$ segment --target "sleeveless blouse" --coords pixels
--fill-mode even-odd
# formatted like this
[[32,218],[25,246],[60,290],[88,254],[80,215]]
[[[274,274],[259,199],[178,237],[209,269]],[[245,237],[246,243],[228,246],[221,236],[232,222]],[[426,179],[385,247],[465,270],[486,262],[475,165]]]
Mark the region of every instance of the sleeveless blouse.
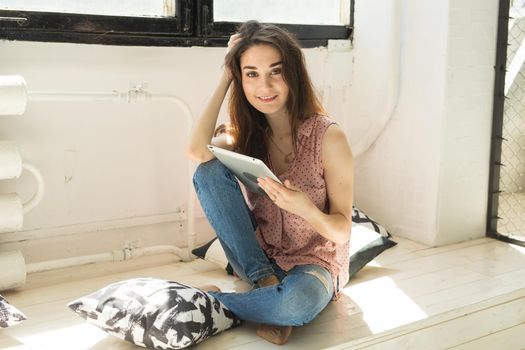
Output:
[[[259,243],[269,258],[274,259],[283,270],[288,271],[297,265],[314,264],[322,266],[330,272],[334,286],[334,298],[338,298],[339,290],[349,281],[349,242],[342,244],[337,244],[328,240],[315,231],[311,225],[301,217],[280,208],[267,197],[250,191],[245,191],[247,203],[255,217],[257,225],[256,235]],[[302,122],[298,130],[298,142],[295,157],[287,170],[277,177],[283,182],[287,179],[295,186],[301,189],[315,204],[324,213],[329,213],[329,205],[321,155],[322,138],[328,127],[336,122],[323,115],[313,115]],[[271,164],[267,164],[274,173]]]

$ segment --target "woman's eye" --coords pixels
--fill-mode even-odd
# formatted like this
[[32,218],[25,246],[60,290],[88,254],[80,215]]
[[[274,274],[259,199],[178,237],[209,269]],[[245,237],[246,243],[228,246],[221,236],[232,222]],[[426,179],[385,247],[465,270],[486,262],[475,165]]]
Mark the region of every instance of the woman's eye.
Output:
[[280,68],[276,68],[272,70],[271,74],[273,75],[277,75],[282,73],[282,69]]
[[246,76],[249,77],[256,77],[257,75],[257,73],[253,71],[249,71],[251,72],[247,72]]

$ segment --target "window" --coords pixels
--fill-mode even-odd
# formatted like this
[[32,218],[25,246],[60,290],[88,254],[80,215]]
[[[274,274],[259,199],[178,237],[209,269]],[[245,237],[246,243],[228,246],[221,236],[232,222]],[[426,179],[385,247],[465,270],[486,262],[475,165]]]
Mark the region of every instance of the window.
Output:
[[0,39],[34,41],[88,43],[118,45],[167,46],[226,46],[230,35],[234,32],[239,23],[250,19],[279,24],[295,34],[304,47],[325,46],[328,39],[348,39],[351,34],[353,0],[347,0],[153,0],[92,0],[88,1],[68,0],[0,0]]
[[523,159],[525,147],[525,107],[524,103],[525,79],[525,4],[523,0],[503,1],[499,2],[498,30],[493,109],[492,145],[491,149],[488,212],[487,217],[487,228],[488,236],[519,245],[525,246],[525,163]]
[[242,22],[252,19],[264,22],[294,24],[327,25],[349,25],[350,1],[328,0],[251,0],[249,6],[246,6],[246,0],[214,0],[214,20],[219,21]]
[[148,17],[166,17],[175,15],[175,7],[174,0],[165,1],[163,0],[121,0],[117,1],[99,0],[82,1],[74,0],[26,0],[22,1],[18,0],[2,0],[0,3],[0,9],[7,10],[31,11],[44,12],[50,12],[84,14],[101,15]]

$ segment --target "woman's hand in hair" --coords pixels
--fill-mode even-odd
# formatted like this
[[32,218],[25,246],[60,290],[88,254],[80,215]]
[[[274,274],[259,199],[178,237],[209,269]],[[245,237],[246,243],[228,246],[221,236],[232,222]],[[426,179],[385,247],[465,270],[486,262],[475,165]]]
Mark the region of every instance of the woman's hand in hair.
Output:
[[238,33],[231,35],[229,40],[228,43],[227,49],[226,53],[227,53],[238,43],[241,38],[240,34]]
[[[226,55],[230,52],[233,47],[240,41],[241,37],[239,33],[230,36],[230,38],[228,42],[227,50],[226,51]],[[227,81],[231,81],[233,77],[232,76],[231,72],[227,65],[225,63],[224,68],[225,72]]]
[[259,178],[258,183],[263,189],[274,203],[281,208],[291,213],[299,216],[305,218],[315,205],[307,195],[298,188],[292,185],[289,180],[285,180],[284,184],[280,184],[272,179],[267,177],[265,178]]

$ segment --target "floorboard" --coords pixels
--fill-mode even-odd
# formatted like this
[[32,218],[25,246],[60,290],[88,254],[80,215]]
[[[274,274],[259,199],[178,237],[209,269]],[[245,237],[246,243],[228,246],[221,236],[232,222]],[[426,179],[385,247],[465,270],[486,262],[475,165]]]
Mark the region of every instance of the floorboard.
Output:
[[[490,303],[491,299],[501,304],[507,295],[519,292],[525,288],[525,248],[487,238],[478,239],[444,247],[432,248],[401,238],[396,238],[399,244],[383,253],[357,275],[344,290],[340,300],[332,303],[310,324],[294,329],[286,346],[274,346],[255,336],[256,325],[248,323],[218,335],[194,347],[198,350],[217,349],[274,349],[382,348],[390,343],[402,346],[417,340],[421,346],[426,341],[416,335],[423,331],[440,336],[440,328],[433,328],[431,321],[449,315],[458,327],[477,326],[467,322],[481,322],[479,316],[461,319],[462,311],[481,303]],[[153,277],[173,280],[192,285],[216,284],[225,291],[241,291],[249,289],[248,285],[239,279],[225,274],[224,270],[206,261],[196,260],[190,263],[179,262],[170,255],[116,264],[98,264],[43,273],[29,276],[27,285],[20,290],[4,292],[4,297],[28,315],[28,321],[0,332],[0,349],[19,350],[36,349],[101,350],[140,349],[133,345],[117,339],[88,324],[67,308],[67,303],[113,282],[135,277]],[[488,332],[454,345],[456,349],[483,349],[480,344],[488,349],[509,334],[525,334],[523,326],[509,324],[490,335],[490,325],[484,325]],[[519,336],[510,349],[525,348],[525,344]],[[433,349],[431,342],[424,349]]]

